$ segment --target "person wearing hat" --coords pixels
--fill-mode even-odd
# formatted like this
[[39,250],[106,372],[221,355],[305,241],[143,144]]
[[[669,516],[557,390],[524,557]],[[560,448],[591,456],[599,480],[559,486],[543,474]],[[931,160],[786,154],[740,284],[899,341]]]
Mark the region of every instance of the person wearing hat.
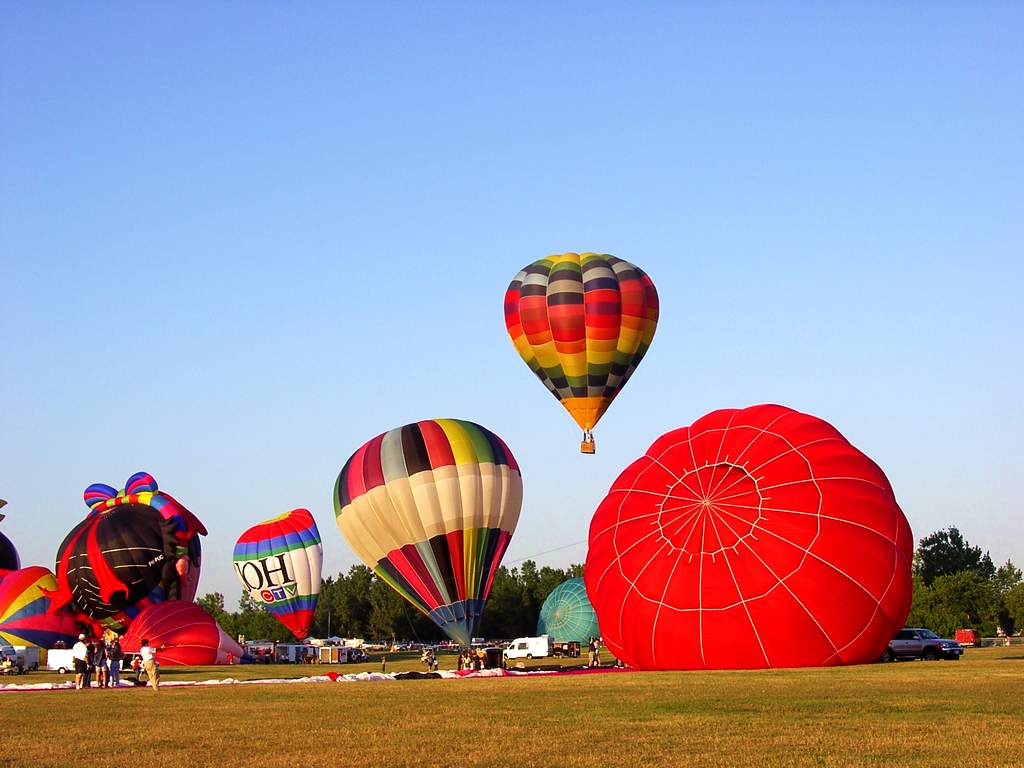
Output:
[[76,676],[75,683],[75,687],[79,690],[83,688],[83,680],[88,667],[89,650],[85,642],[86,638],[85,634],[80,634],[77,643],[73,646],[72,653]]

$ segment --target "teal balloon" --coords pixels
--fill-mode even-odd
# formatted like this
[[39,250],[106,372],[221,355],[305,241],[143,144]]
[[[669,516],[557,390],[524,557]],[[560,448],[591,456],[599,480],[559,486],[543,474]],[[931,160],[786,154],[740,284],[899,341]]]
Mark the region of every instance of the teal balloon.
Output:
[[588,643],[590,637],[600,637],[596,614],[588,598],[582,576],[564,582],[554,589],[545,601],[541,609],[537,631],[539,635],[548,634],[557,642],[579,641],[583,646]]

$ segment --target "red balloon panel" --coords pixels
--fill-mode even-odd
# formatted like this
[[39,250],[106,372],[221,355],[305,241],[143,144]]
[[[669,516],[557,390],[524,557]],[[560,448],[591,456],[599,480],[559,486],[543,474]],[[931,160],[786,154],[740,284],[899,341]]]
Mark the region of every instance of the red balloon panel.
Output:
[[717,411],[660,438],[616,480],[593,518],[585,573],[587,589],[609,650],[634,667],[667,669],[785,667],[860,663],[877,659],[910,610],[912,534],[884,473],[831,426],[817,418],[775,404]]

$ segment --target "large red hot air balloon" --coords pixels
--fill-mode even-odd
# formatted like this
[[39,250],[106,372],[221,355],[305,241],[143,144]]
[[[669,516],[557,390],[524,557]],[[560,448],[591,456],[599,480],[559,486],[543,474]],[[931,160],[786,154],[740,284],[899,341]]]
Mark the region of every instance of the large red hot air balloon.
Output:
[[158,663],[169,666],[220,665],[238,661],[243,653],[243,649],[223,631],[214,618],[195,603],[175,600],[151,605],[140,612],[120,643],[125,652],[139,652],[142,639],[148,639],[150,647],[164,648],[156,654]]
[[584,578],[608,649],[631,666],[650,669],[759,668],[848,664],[875,661],[909,614],[913,535],[882,470],[825,421],[775,404],[740,409],[720,410],[661,437],[616,480],[592,519]]

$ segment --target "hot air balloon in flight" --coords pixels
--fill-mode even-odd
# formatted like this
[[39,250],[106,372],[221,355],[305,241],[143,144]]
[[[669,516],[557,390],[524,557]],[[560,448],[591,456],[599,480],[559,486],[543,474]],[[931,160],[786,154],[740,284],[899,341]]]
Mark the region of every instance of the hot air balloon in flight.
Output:
[[[2,579],[4,571],[14,571],[20,569],[20,559],[17,551],[12,542],[0,531],[0,579]],[[0,499],[0,510],[8,503],[4,500]],[[0,513],[0,521],[4,520],[4,515]]]
[[121,641],[122,650],[127,653],[138,653],[143,639],[147,639],[150,646],[157,649],[156,658],[160,664],[172,666],[217,665],[229,664],[240,660],[243,650],[238,643],[226,634],[213,617],[197,604],[178,600],[172,600],[148,606],[140,612]]
[[559,642],[578,642],[585,646],[591,637],[601,637],[595,612],[588,598],[583,577],[576,577],[563,582],[551,592],[542,605],[538,621],[537,635],[547,634]]
[[592,519],[585,573],[587,592],[597,613],[604,643],[615,656],[634,667],[646,669],[707,669],[797,667],[863,663],[877,660],[909,614],[913,536],[884,472],[825,421],[776,404],[714,411],[689,426],[666,433],[618,477]]
[[12,645],[33,645],[45,648],[54,648],[59,641],[70,645],[74,643],[80,630],[71,611],[62,610],[50,612],[50,600],[47,594],[57,589],[54,575],[47,568],[40,566],[31,566],[9,572],[0,584],[0,642]]
[[116,631],[124,630],[143,607],[172,599],[192,600],[196,592],[200,568],[200,535],[206,535],[206,528],[191,512],[164,491],[160,491],[154,477],[141,471],[132,476],[120,492],[102,483],[89,486],[83,495],[90,512],[66,537],[58,550],[56,576],[58,585],[51,602],[52,610],[68,604],[93,621]]
[[524,268],[511,282],[505,295],[504,311],[507,330],[520,356],[584,431],[581,452],[593,453],[595,449],[592,430],[632,375],[653,341],[659,314],[658,294],[652,281],[639,267],[608,254],[568,253],[540,259]]
[[317,526],[310,512],[305,509],[296,509],[261,523],[244,532],[235,545],[233,557],[234,570],[246,593],[293,633],[300,641],[306,638],[316,607],[321,586],[322,546]]
[[519,467],[505,443],[489,430],[468,421],[441,419],[416,422],[379,435],[360,447],[345,464],[335,484],[334,502],[338,526],[353,550],[381,578],[461,645],[469,645],[491,587],[492,581],[517,523],[523,497]]

